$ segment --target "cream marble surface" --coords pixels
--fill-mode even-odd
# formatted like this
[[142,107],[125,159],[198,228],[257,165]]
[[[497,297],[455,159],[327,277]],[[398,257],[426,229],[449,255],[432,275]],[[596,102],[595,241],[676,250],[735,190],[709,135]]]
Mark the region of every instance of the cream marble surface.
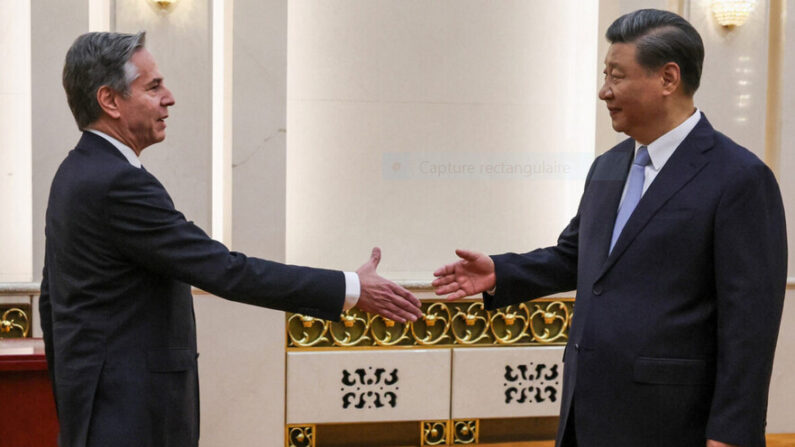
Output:
[[0,257],[0,281],[30,281],[32,277],[31,188],[31,90],[30,77],[31,73],[30,58],[30,2],[5,2],[0,10],[0,29],[4,30],[0,35],[0,58],[10,70],[4,70],[0,76],[0,149],[0,201],[3,205],[5,218],[0,219],[0,247],[3,247],[4,256]]
[[448,419],[450,404],[450,349],[433,349],[429,350],[388,350],[317,352],[288,352],[287,357],[287,423],[319,423]]
[[51,182],[58,166],[79,139],[80,135],[67,103],[61,80],[64,59],[67,51],[77,36],[88,31],[88,2],[84,0],[62,0],[55,2],[30,1],[31,27],[31,74],[32,200],[32,232],[33,238],[32,261],[33,281],[40,281],[44,258],[44,219]]
[[[510,1],[495,3],[470,0],[420,1],[384,0],[365,2],[338,0],[319,2],[298,0],[289,2],[288,31],[286,261],[338,268],[355,268],[364,262],[371,246],[380,244],[384,254],[380,271],[398,278],[423,279],[439,266],[454,258],[453,249],[463,246],[490,252],[527,249],[552,243],[575,212],[593,150],[595,101],[593,71],[596,61],[597,1],[532,2]],[[483,173],[480,169],[502,164],[537,165],[572,163],[568,174],[526,176]],[[423,162],[440,166],[473,164],[476,174],[439,176],[419,170]]]
[[711,10],[711,0],[692,0],[684,15],[699,32],[704,42],[705,56],[701,85],[695,96],[695,103],[706,115],[713,126],[763,159],[765,150],[764,131],[766,115],[766,101],[768,54],[768,0],[759,0],[747,22],[742,26],[729,30],[718,25]]
[[778,179],[781,189],[788,222],[789,257],[788,269],[790,283],[785,297],[784,314],[781,326],[773,371],[769,398],[768,431],[772,433],[795,433],[795,414],[792,409],[792,404],[795,400],[795,381],[791,372],[795,366],[795,247],[795,174],[795,99],[795,94],[788,81],[795,77],[795,21],[792,14],[795,10],[795,0],[784,0],[784,9],[788,14],[784,26],[784,43],[782,49],[782,87],[780,92],[782,108],[781,115],[781,151],[778,163]]
[[459,348],[453,349],[452,419],[517,417],[554,416],[559,414],[562,385],[563,364],[562,360],[564,347],[552,347],[479,348],[475,349]]

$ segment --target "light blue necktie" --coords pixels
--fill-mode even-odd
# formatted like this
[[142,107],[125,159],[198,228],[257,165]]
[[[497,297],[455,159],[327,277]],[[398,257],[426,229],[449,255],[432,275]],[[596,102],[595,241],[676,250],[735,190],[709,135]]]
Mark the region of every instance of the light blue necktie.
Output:
[[641,146],[638,150],[629,174],[627,190],[623,202],[620,206],[613,230],[610,247],[611,253],[624,227],[635,209],[642,195],[645,176],[645,168],[650,162],[647,146]]

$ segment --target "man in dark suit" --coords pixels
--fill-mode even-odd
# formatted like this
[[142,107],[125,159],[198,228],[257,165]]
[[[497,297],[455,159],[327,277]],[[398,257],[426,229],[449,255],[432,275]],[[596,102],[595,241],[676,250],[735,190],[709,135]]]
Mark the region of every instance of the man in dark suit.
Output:
[[353,306],[403,322],[421,317],[418,300],[409,292],[375,273],[381,252],[374,248],[371,259],[355,273],[285,265],[235,253],[213,240],[176,210],[164,186],[141,166],[138,156],[143,149],[164,139],[169,106],[175,103],[151,54],[144,47],[144,34],[90,33],[78,37],[66,56],[63,79],[68,101],[83,136],[60,166],[53,180],[46,217],[46,258],[41,287],[40,316],[61,429],[59,437],[60,447],[109,446],[185,447],[198,445],[199,415],[196,333],[190,284],[230,300],[336,320],[343,310]]
[[701,37],[689,23],[671,12],[642,9],[618,18],[605,34],[611,43],[605,62],[605,82],[598,95],[608,107],[614,129],[631,136],[595,160],[588,174],[578,212],[561,234],[556,245],[526,253],[491,256],[459,250],[460,261],[436,270],[435,290],[454,299],[482,292],[487,308],[500,307],[549,294],[576,289],[576,310],[565,353],[564,385],[557,445],[589,447],[671,447],[764,446],[768,390],[784,297],[787,253],[784,213],[778,185],[771,171],[754,155],[714,129],[692,101],[699,83],[704,53]]

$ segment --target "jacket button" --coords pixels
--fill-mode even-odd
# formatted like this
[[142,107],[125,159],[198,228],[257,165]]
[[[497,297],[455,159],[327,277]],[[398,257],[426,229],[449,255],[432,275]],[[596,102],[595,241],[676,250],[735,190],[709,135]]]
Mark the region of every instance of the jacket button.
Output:
[[575,342],[575,350],[578,351],[580,350],[580,348],[579,344],[576,344]]
[[603,293],[603,288],[601,284],[595,284],[593,287],[592,291],[594,295],[599,296]]

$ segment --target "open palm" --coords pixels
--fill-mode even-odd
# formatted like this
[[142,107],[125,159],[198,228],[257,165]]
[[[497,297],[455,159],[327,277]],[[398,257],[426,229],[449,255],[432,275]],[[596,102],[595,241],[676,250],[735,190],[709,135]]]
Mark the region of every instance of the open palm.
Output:
[[484,254],[460,249],[455,252],[462,260],[446,265],[436,270],[433,275],[437,277],[432,283],[436,295],[447,295],[447,300],[453,300],[480,293],[494,288],[496,283],[495,267],[491,258]]

